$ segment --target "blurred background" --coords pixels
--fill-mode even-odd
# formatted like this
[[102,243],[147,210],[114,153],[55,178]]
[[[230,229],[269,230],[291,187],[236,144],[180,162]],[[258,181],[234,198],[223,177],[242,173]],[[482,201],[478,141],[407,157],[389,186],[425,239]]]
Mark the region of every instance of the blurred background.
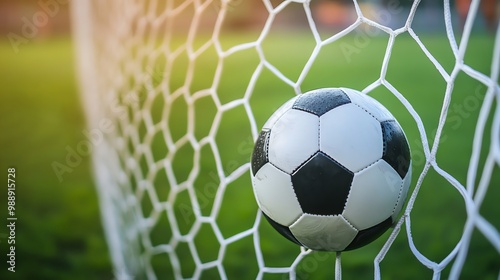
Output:
[[[89,156],[71,159],[78,162],[74,167],[65,169],[56,163],[66,162],[68,155],[85,137],[86,124],[76,79],[74,45],[71,32],[70,0],[2,0],[0,4],[0,143],[1,150],[0,167],[4,175],[9,167],[16,167],[16,273],[11,273],[6,270],[7,232],[6,226],[0,226],[0,279],[110,279],[114,277],[99,211],[99,200],[91,173]],[[335,1],[312,1],[312,9],[320,31],[330,33],[341,30],[351,24],[356,18],[351,2],[343,0]],[[227,29],[254,33],[259,32],[268,14],[262,5],[254,1],[236,0],[234,8],[228,15]],[[389,27],[400,27],[405,23],[412,1],[381,0],[377,1],[360,1],[364,13],[368,18],[372,15]],[[432,38],[444,36],[443,5],[437,1],[424,1],[419,8],[419,14],[411,26],[432,43]],[[482,11],[473,28],[479,38],[474,42],[480,54],[483,45],[486,50],[491,50],[493,39],[492,33],[497,25],[498,1],[483,1]],[[276,23],[277,31],[286,34],[308,30],[300,6],[286,10]],[[457,1],[452,4],[454,27],[460,32],[469,1]],[[6,188],[0,188],[0,222],[5,223],[7,215],[7,206]],[[494,251],[488,253],[485,271],[498,271],[499,263]],[[383,14],[392,8],[402,9],[384,20]],[[477,66],[482,69],[488,69],[488,56]],[[185,25],[180,25],[178,31],[186,30],[190,21],[187,17]],[[368,84],[356,85],[353,80],[351,87],[362,88]],[[356,42],[356,37],[348,37],[346,42]],[[449,54],[443,54],[446,59],[452,63]],[[268,116],[263,114],[260,123]],[[376,39],[368,44],[378,44]]]
[[112,279],[112,269],[102,229],[96,193],[89,166],[89,157],[82,157],[81,164],[60,181],[53,171],[52,162],[64,162],[68,147],[73,147],[83,138],[82,131],[85,127],[84,119],[75,77],[75,66],[68,1],[6,1],[0,2],[0,126],[3,131],[0,137],[2,147],[1,166],[2,170],[12,167],[16,168],[16,215],[18,219],[16,225],[16,273],[7,271],[7,229],[3,224],[7,216],[7,192],[0,193],[2,226],[0,232],[0,257],[0,279]]

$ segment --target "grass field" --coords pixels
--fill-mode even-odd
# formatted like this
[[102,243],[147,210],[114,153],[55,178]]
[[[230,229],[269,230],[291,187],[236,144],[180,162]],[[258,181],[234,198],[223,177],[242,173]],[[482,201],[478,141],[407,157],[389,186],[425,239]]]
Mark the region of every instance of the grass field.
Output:
[[[81,163],[59,181],[51,166],[54,161],[63,162],[68,153],[67,147],[75,147],[83,138],[84,118],[73,72],[74,64],[71,41],[64,37],[55,40],[31,42],[16,56],[6,41],[0,42],[0,90],[1,168],[15,167],[17,176],[16,207],[18,222],[16,237],[16,279],[111,279],[113,273],[101,225],[96,191],[91,177],[88,157],[83,157]],[[424,182],[412,213],[413,240],[421,252],[432,260],[439,262],[448,254],[459,240],[466,217],[464,202],[458,193],[434,171],[430,171]],[[431,142],[436,127],[446,83],[409,35],[397,38],[387,73],[387,80],[406,96],[422,118]],[[355,38],[349,36],[336,44],[327,47],[321,52],[302,85],[302,91],[323,87],[347,87],[362,89],[378,78],[387,38],[374,36],[365,47],[356,46]],[[448,119],[437,157],[439,165],[461,182],[465,183],[473,133],[485,87],[462,73],[457,78]],[[216,138],[227,176],[239,165],[248,161],[252,146],[247,114],[240,106],[224,114]],[[228,186],[217,222],[225,238],[252,226],[257,209],[250,186],[249,176],[243,176]],[[297,78],[312,49],[310,41],[285,34],[264,43],[264,51],[270,62],[293,80]],[[250,50],[228,57],[219,90],[222,104],[241,96],[256,64],[257,52]],[[264,71],[258,81],[251,102],[257,123],[260,127],[273,111],[293,94],[290,87],[278,79],[269,71]],[[380,267],[388,279],[416,279],[431,278],[431,271],[419,264],[409,251],[404,228]],[[476,231],[464,270],[464,278],[496,279],[500,266],[498,252]],[[390,109],[404,128],[412,148],[414,183],[424,164],[420,138],[414,120],[403,106],[386,89],[379,87],[372,94]],[[228,247],[224,263],[229,277],[239,279],[255,278],[257,266],[251,238],[245,238]],[[299,251],[297,247],[277,234],[264,221],[261,226],[261,244],[267,266],[289,266]],[[387,232],[382,238],[364,248],[343,254],[343,271],[345,279],[365,279],[373,276],[373,260],[387,237]],[[312,253],[297,266],[300,279],[333,278],[334,254]],[[488,35],[472,36],[465,61],[481,72],[489,74],[493,41]],[[216,106],[209,98],[196,101],[196,138],[200,139],[208,134]],[[216,259],[218,252],[218,244],[211,228],[203,225],[195,242],[202,261],[207,262]],[[446,39],[440,36],[422,36],[424,42],[447,71],[451,71],[454,61]],[[497,169],[481,211],[485,218],[499,228],[497,199],[500,195],[500,178]],[[201,150],[201,171],[193,187],[203,190],[209,182],[219,183],[212,175],[214,170],[213,151],[207,146]],[[174,141],[186,133],[187,114],[183,110],[187,105],[181,97],[172,104],[171,133]],[[186,144],[178,151],[173,162],[176,177],[180,183],[187,178],[192,167],[193,149]],[[184,215],[180,206],[190,204],[186,191],[177,196],[176,210],[180,233],[188,233],[194,221],[194,217]],[[162,216],[150,236],[154,244],[167,243],[172,233]],[[194,266],[187,244],[182,242],[176,250],[180,257],[183,276],[189,277]],[[195,76],[192,90],[205,87],[214,68],[207,66]],[[152,259],[159,275],[171,274],[166,255],[160,255]],[[13,276],[4,269],[7,244],[0,238],[0,279],[9,279]],[[166,178],[158,176],[155,180],[159,195],[165,197]],[[168,152],[164,145],[153,140],[155,159]],[[212,209],[213,197],[208,196],[200,211],[207,216]],[[232,36],[225,44],[249,40],[249,35]],[[342,46],[356,47],[359,51],[349,56],[343,55]],[[172,88],[185,77],[180,70],[173,78]],[[145,200],[141,205],[143,213],[149,213],[153,206]],[[208,279],[216,277],[217,272],[213,270],[203,275]],[[160,105],[153,114],[155,120],[162,114]],[[1,209],[0,218],[4,222],[7,215],[6,209]],[[266,279],[282,279],[283,275],[267,275]],[[6,196],[0,194],[1,205],[6,205]],[[208,65],[211,60],[208,56],[200,61]],[[442,275],[450,273],[448,267]]]
[[[103,238],[96,193],[89,172],[89,158],[84,158],[82,163],[60,183],[50,165],[55,161],[63,161],[67,153],[66,147],[74,146],[82,137],[84,126],[84,120],[74,77],[72,47],[70,40],[64,38],[48,41],[32,42],[16,55],[6,40],[0,43],[0,83],[2,87],[0,94],[1,127],[2,133],[0,139],[2,147],[1,166],[4,171],[9,167],[16,167],[17,183],[16,194],[17,212],[16,243],[17,269],[15,274],[7,271],[6,262],[7,241],[3,238],[0,243],[2,268],[0,272],[0,279],[65,279],[69,278],[90,279],[112,279],[112,274],[106,244]],[[7,209],[2,207],[0,217],[4,222],[7,216]],[[1,205],[7,205],[6,192],[0,195]],[[5,234],[6,230],[3,226],[0,233]]]

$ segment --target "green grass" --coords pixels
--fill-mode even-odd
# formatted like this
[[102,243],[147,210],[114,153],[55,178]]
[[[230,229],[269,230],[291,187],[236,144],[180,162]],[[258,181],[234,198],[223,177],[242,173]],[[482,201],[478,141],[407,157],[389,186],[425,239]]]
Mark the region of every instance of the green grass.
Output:
[[[17,215],[18,219],[16,255],[18,259],[16,276],[20,279],[46,278],[51,279],[111,279],[112,271],[99,214],[98,198],[91,176],[88,157],[82,157],[82,162],[59,181],[52,168],[53,161],[64,163],[68,148],[74,148],[84,137],[85,122],[76,86],[71,42],[65,38],[43,42],[32,42],[15,56],[7,41],[0,43],[0,96],[2,168],[15,167],[17,171]],[[431,170],[424,182],[412,214],[413,240],[422,253],[435,261],[441,261],[460,238],[466,215],[463,201],[453,187]],[[430,142],[435,131],[446,84],[415,42],[405,35],[397,38],[387,72],[387,80],[405,95],[423,120]],[[387,42],[385,37],[371,38],[366,47],[357,47],[355,38],[349,37],[324,48],[301,85],[301,91],[322,87],[343,86],[361,90],[378,78]],[[479,111],[474,102],[483,101],[480,94],[485,88],[464,74],[460,74],[453,90],[452,106],[437,157],[439,165],[461,182],[465,182],[474,128]],[[226,176],[250,158],[252,144],[247,112],[240,106],[223,114],[219,128],[215,136]],[[252,226],[257,209],[250,186],[250,176],[246,174],[228,185],[217,221],[221,233],[227,238]],[[312,50],[310,38],[285,34],[264,42],[263,49],[266,56],[278,69],[293,80],[297,79]],[[221,104],[242,96],[256,66],[257,51],[247,50],[226,58],[219,90]],[[293,95],[293,89],[265,69],[259,77],[250,101],[259,128],[278,106]],[[388,279],[431,277],[431,272],[416,261],[409,250],[404,228],[380,267]],[[477,231],[464,270],[464,278],[496,279],[500,265],[497,253]],[[414,183],[423,167],[421,142],[414,120],[405,108],[384,87],[378,87],[372,94],[389,108],[402,124],[410,142],[414,164]],[[207,145],[200,152],[200,173],[194,184],[202,215],[209,215],[213,209],[216,186],[220,183],[216,173],[213,149]],[[251,238],[245,238],[228,246],[224,263],[228,275],[232,278],[254,278],[258,271]],[[299,251],[297,247],[277,234],[264,220],[260,226],[262,248],[267,266],[289,266]],[[371,278],[373,273],[373,260],[387,237],[387,233],[377,241],[361,249],[343,254],[343,272],[346,279]],[[326,253],[312,253],[298,265],[298,275],[300,279],[333,278],[334,255]],[[493,38],[486,36],[471,37],[466,61],[481,72],[489,73]],[[195,136],[198,141],[209,134],[216,111],[216,102],[208,96],[195,101]],[[185,111],[187,102],[182,96],[174,100],[168,117],[173,141],[185,135],[189,116]],[[208,262],[216,259],[219,249],[213,229],[205,223],[195,241],[202,262]],[[423,35],[422,39],[448,72],[455,62],[444,37]],[[191,91],[206,87],[214,77],[216,60],[207,55],[197,61]],[[179,183],[187,178],[193,166],[193,147],[184,144],[174,156],[173,169]],[[174,206],[181,233],[188,233],[195,218],[181,208],[190,205],[186,191],[180,193]],[[497,200],[500,190],[491,187],[480,212],[499,229]],[[163,213],[150,235],[153,244],[166,244],[173,233]],[[183,276],[190,277],[194,263],[185,242],[175,248],[180,257]],[[151,138],[155,160],[160,159],[169,152],[160,133]],[[158,275],[170,275],[171,269],[166,255],[157,255],[152,260]],[[154,180],[159,198],[165,200],[168,195],[168,183],[164,172],[159,172]],[[165,100],[158,98],[153,104],[153,120],[162,119]],[[255,39],[249,35],[240,34],[224,39],[223,45]],[[172,76],[171,90],[175,90],[185,78],[182,70]],[[145,195],[140,209],[147,214],[154,208]],[[6,242],[0,239],[0,263],[5,263]],[[342,55],[344,46],[356,47],[358,51],[349,56]],[[202,274],[207,279],[217,277],[217,271],[212,270]],[[497,171],[490,185],[494,187],[500,183]],[[282,275],[266,274],[266,279],[282,279]],[[147,174],[147,165],[141,157],[141,170]],[[0,209],[0,219],[5,221],[6,211]],[[6,196],[0,195],[1,205],[6,205]],[[142,124],[139,129],[142,135],[147,131]],[[7,272],[2,266],[0,278]],[[129,141],[128,146],[132,151],[134,147]],[[444,277],[450,272],[445,268]],[[160,69],[165,62],[159,61]]]
[[[0,80],[1,88],[0,92],[1,132],[0,143],[2,147],[1,168],[5,171],[9,167],[16,167],[16,215],[18,219],[16,230],[16,273],[12,274],[6,270],[6,252],[8,244],[4,238],[0,240],[1,262],[0,279],[111,279],[112,272],[101,225],[96,193],[90,173],[89,158],[84,156],[81,164],[63,176],[63,181],[60,183],[51,166],[54,161],[64,163],[67,154],[66,147],[74,148],[82,138],[82,131],[85,127],[74,78],[72,46],[67,38],[44,42],[32,42],[16,55],[5,40],[0,43]],[[7,215],[6,193],[1,193],[0,198],[0,219],[5,222]],[[5,234],[6,228],[2,226],[0,233]]]

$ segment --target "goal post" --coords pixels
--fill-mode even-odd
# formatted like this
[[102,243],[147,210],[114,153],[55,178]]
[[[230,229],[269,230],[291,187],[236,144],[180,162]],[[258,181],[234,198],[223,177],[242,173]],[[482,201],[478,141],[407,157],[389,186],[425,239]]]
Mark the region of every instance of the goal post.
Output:
[[[500,240],[497,198],[500,194],[500,112],[498,108],[500,59],[500,30],[497,20],[484,13],[491,1],[464,1],[435,3],[415,1],[243,0],[135,0],[113,1],[82,0],[72,2],[73,31],[81,98],[89,131],[102,135],[92,146],[93,173],[99,197],[103,224],[116,279],[222,278],[293,279],[391,277],[444,278],[475,277],[496,279],[500,274]],[[407,134],[413,161],[413,178],[404,212],[392,228],[369,246],[340,254],[313,251],[300,248],[275,232],[262,216],[252,193],[249,163],[254,141],[267,118],[285,101],[308,90],[325,87],[349,87],[370,95],[386,106],[396,117]]]

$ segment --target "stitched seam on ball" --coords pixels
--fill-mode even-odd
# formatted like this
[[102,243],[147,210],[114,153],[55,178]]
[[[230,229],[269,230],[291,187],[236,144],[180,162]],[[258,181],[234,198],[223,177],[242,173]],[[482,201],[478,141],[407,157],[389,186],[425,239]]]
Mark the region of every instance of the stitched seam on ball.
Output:
[[269,145],[271,134],[272,133],[271,129],[268,129],[266,133],[266,136],[264,140],[265,142],[265,152],[264,150],[266,161],[269,162],[270,162],[269,157]]
[[306,108],[298,107],[292,107],[292,109],[301,111],[317,116],[314,111],[311,110]]
[[385,135],[385,130],[382,122],[380,122],[381,131],[382,133],[383,149],[382,157],[386,154],[387,150],[387,144],[386,137],[384,137]]
[[345,210],[346,204],[347,206],[347,200],[348,202],[351,195],[353,184],[354,180],[356,175],[355,174],[364,170],[375,164],[381,160],[383,159],[379,159],[374,162],[370,164],[364,168],[354,173],[353,181],[351,183],[351,187],[349,188],[349,192],[345,201],[343,209]]
[[[341,214],[328,215],[324,215],[308,213],[304,213],[301,217],[305,215],[313,216],[318,217],[339,217],[339,218],[344,220],[350,227],[358,232],[360,231],[352,224],[348,221],[346,217]],[[292,223],[289,227],[291,227],[297,223],[300,218],[299,216],[299,219],[298,219]]]
[[275,164],[270,161],[268,163],[270,164],[280,171],[290,176],[292,175],[290,174],[284,170],[279,167]]
[[292,103],[291,109],[297,110],[309,113],[315,115],[314,111],[306,107],[295,107],[297,103],[298,102],[302,99],[304,95],[302,94],[300,95],[299,95],[293,104]]
[[[306,164],[312,158],[318,153],[322,151],[318,151],[314,153],[308,158],[300,165],[293,170],[290,174],[282,170],[277,167],[277,168],[290,176],[291,183],[293,192],[295,197],[298,203],[299,200],[295,190],[295,188],[293,185],[293,181],[292,179],[293,175],[298,169]],[[305,213],[305,212],[302,206],[299,201],[299,205],[303,213]],[[294,223],[301,217],[299,215],[299,217]]]
[[[382,156],[383,158],[387,151],[387,143],[385,135],[385,130],[383,124],[383,123],[388,122],[392,122],[398,124],[396,121],[397,120],[387,120],[383,122],[380,122],[381,129],[382,133],[383,147],[383,152]],[[404,132],[403,133],[404,135]]]
[[374,115],[366,109],[358,104],[353,102],[350,102],[353,104],[366,112],[375,119],[379,122],[381,123],[381,121]]
[[322,151],[321,142],[321,117],[318,117],[318,132],[317,143],[318,151]]
[[360,172],[372,166],[378,162],[384,159],[380,158],[378,159],[373,162],[369,164],[363,168],[355,172],[352,172],[355,174]]
[[[358,172],[354,172],[349,169],[343,165],[341,164],[336,160],[331,157],[327,154],[321,151],[320,151],[322,154],[335,162],[342,168],[350,173],[352,173],[353,177],[352,177],[354,180],[355,173],[357,173]],[[348,200],[351,193],[352,187],[352,182],[354,181],[351,181],[351,183],[347,197],[344,203],[343,208],[345,211],[346,204]],[[372,163],[372,164],[366,167],[367,168],[375,163]],[[340,213],[339,215],[341,215]],[[345,220],[345,217],[344,218]]]
[[337,215],[342,217],[340,218],[343,219],[346,223],[347,221],[347,223],[350,227],[358,232],[360,231],[352,224],[351,223],[346,217],[341,214]]
[[[364,108],[358,104],[351,102],[353,104],[363,110],[371,116],[377,121],[379,122],[381,130],[382,136],[383,148],[382,155],[382,159],[385,154],[387,149],[387,144],[384,135],[384,130],[382,124],[384,121],[379,120],[377,117]],[[370,165],[366,167],[358,171],[358,172],[370,166]],[[385,120],[388,121],[396,121],[394,120]]]
[[[290,174],[269,161],[270,164],[276,168],[289,176],[292,188],[293,193],[294,193],[295,198],[297,202],[299,201],[298,197],[293,186],[293,182],[292,177],[293,172]],[[299,205],[303,213],[304,213],[304,211],[299,202]],[[296,222],[300,217],[300,216],[292,223],[292,224]],[[311,155],[310,159],[312,157]]]
[[320,150],[316,153],[320,153],[326,157],[333,161],[343,169],[348,172],[353,174],[354,176],[354,173],[357,173],[350,170],[350,169],[343,165],[338,161],[333,158],[329,155],[323,151]]
[[291,176],[292,176],[297,172],[299,168],[303,166],[308,162],[317,154],[322,151],[318,149],[316,152],[315,152],[305,160],[298,166],[289,173],[285,171],[281,170],[284,172],[290,175]]
[[395,211],[402,197],[402,194],[404,186],[404,179],[403,179],[401,184],[400,186],[400,190],[399,192],[397,201],[393,208],[391,215],[391,217],[394,213],[395,215]]
[[273,124],[268,128],[267,129],[271,131],[279,121],[280,120],[284,117],[283,116],[291,110],[294,108],[292,107],[291,107],[287,109],[283,112],[282,113],[274,122],[275,123],[271,123]]
[[[348,202],[351,195],[353,185],[352,182],[351,183],[348,194],[345,200],[342,213],[346,211],[345,210],[347,203]],[[353,180],[354,182],[354,177]]]

